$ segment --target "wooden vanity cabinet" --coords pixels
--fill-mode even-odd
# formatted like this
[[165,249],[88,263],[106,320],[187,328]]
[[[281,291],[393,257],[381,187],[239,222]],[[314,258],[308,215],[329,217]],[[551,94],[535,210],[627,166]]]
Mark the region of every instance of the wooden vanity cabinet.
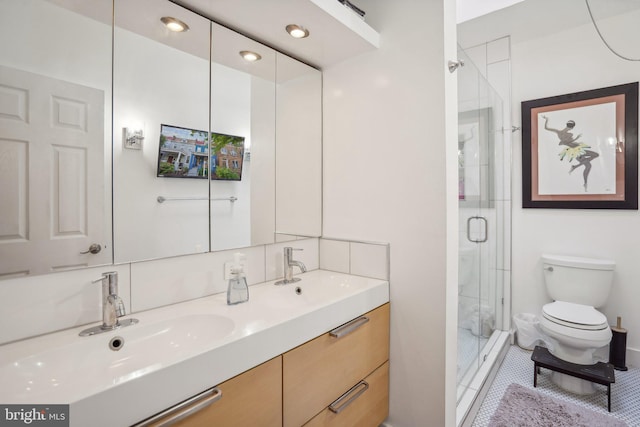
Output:
[[[179,427],[209,427],[213,426],[236,427],[282,427],[282,356],[277,357],[224,382],[213,389],[210,399],[215,400],[204,408],[185,417],[176,422],[172,421],[178,416],[178,412],[171,412],[149,424],[142,424],[146,427],[159,427],[167,425]],[[197,401],[190,406],[185,407],[183,413],[197,405]],[[221,397],[216,399],[216,393],[221,393]]]
[[[379,425],[388,415],[388,367],[389,351],[389,304],[386,304],[284,354],[283,355],[283,427],[300,427],[313,418],[310,425],[353,426],[373,427]],[[345,408],[338,413],[334,413],[329,407],[332,403]],[[358,416],[358,413],[372,412],[370,418]],[[343,402],[334,402],[344,395]],[[360,383],[364,380],[368,388],[363,391],[365,385]],[[350,400],[349,404],[344,407],[343,403]],[[359,397],[351,399],[355,394]],[[333,415],[325,413],[329,410]]]
[[389,385],[389,362],[387,361],[366,378],[351,389],[331,405],[303,426],[306,427],[373,427],[378,426],[388,417],[389,405],[388,389]]
[[222,426],[227,427],[319,427],[374,427],[380,425],[388,415],[389,331],[389,304],[385,304],[282,355],[270,360],[149,419],[133,427],[161,427],[165,426],[192,427]]

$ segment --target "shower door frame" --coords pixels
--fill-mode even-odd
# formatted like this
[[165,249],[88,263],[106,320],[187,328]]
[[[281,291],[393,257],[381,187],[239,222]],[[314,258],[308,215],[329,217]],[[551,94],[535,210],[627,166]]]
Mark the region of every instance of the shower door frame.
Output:
[[[501,136],[503,131],[503,102],[462,50],[458,55],[466,61],[465,67],[460,70],[459,79],[463,79],[467,76],[477,76],[477,94],[471,94],[472,98],[459,103],[459,109],[466,108],[465,111],[459,111],[459,125],[473,123],[478,124],[477,148],[474,154],[477,163],[470,165],[464,164],[465,154],[463,143],[459,135],[459,151],[464,158],[459,166],[466,179],[466,167],[477,168],[477,172],[475,194],[467,196],[464,179],[460,177],[461,181],[459,191],[460,231],[460,250],[465,246],[473,245],[475,255],[475,281],[473,285],[477,291],[476,295],[465,294],[468,289],[461,288],[459,295],[459,310],[464,314],[463,301],[478,298],[472,306],[478,309],[470,311],[478,316],[474,319],[465,319],[459,317],[458,332],[458,352],[459,364],[463,363],[460,351],[470,346],[464,344],[465,339],[475,339],[477,344],[474,357],[467,366],[461,366],[462,371],[457,383],[458,390],[457,397],[459,402],[479,371],[500,332],[510,326],[503,321],[504,288],[503,277],[498,267],[498,243],[503,240],[504,226],[499,222],[506,217],[498,212],[494,188],[496,184],[497,176],[497,163],[503,157],[497,154],[503,149]],[[467,326],[468,331],[461,326]],[[472,86],[476,82],[470,81]],[[463,140],[469,137],[462,136]]]

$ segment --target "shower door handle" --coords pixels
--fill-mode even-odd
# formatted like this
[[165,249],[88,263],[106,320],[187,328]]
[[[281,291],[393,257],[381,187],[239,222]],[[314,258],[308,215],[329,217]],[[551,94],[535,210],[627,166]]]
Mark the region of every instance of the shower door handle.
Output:
[[486,218],[481,216],[476,218],[484,222],[484,235],[483,239],[478,240],[479,243],[486,242],[488,239],[488,222]]
[[[467,219],[467,239],[471,242],[478,243],[482,243],[488,241],[488,222],[486,218],[481,216],[472,216]],[[471,220],[482,221],[484,224],[484,236],[479,239],[473,239],[471,236]]]

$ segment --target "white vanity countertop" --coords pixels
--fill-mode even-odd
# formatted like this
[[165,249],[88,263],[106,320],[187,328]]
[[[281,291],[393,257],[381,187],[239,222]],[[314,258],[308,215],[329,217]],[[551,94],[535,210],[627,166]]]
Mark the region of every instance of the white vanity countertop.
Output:
[[[140,320],[139,324],[88,337],[79,337],[78,333],[87,326],[62,331],[0,347],[0,403],[5,404],[70,404],[70,426],[127,426],[157,413],[297,346],[389,301],[389,286],[387,281],[320,270],[298,275],[302,281],[277,287],[273,281],[251,286],[249,302],[228,307],[225,293],[130,315]],[[117,336],[125,340],[121,350],[113,351],[108,348],[109,341]],[[298,286],[302,294],[295,293]]]

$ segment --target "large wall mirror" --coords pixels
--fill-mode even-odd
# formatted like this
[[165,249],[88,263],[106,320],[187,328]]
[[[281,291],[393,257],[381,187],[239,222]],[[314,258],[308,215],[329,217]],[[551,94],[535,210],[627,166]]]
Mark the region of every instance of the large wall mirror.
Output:
[[[212,250],[221,250],[274,242],[275,213],[276,83],[276,51],[214,23],[212,27],[211,112],[212,149],[216,172],[211,174],[211,221],[210,226]],[[227,179],[221,173],[230,169],[236,173]],[[236,138],[242,146],[227,143],[232,138]]]
[[111,2],[92,0],[81,2],[66,0],[0,1],[0,126],[0,278],[10,278],[112,263],[111,232]]
[[276,156],[276,229],[279,241],[284,236],[288,235],[321,236],[322,188],[322,101],[321,97],[322,77],[321,72],[278,52],[277,59],[277,78],[276,129],[277,133]]
[[[3,41],[0,50],[0,196],[5,203],[0,204],[0,279],[83,267],[144,260],[259,245],[287,239],[289,235],[319,236],[321,232],[321,72],[166,0],[125,1],[25,0],[0,2]],[[187,31],[172,31],[165,25],[168,17],[189,25]],[[258,53],[259,61],[247,61],[240,52]],[[26,99],[24,94],[39,95],[42,99]]]
[[[210,21],[168,1],[146,0],[114,0],[114,57],[113,62],[114,102],[113,120],[114,190],[114,255],[116,263],[142,260],[209,251],[209,181],[206,174],[208,154],[210,34]],[[172,31],[160,21],[164,17],[175,19],[188,25],[188,31]]]

